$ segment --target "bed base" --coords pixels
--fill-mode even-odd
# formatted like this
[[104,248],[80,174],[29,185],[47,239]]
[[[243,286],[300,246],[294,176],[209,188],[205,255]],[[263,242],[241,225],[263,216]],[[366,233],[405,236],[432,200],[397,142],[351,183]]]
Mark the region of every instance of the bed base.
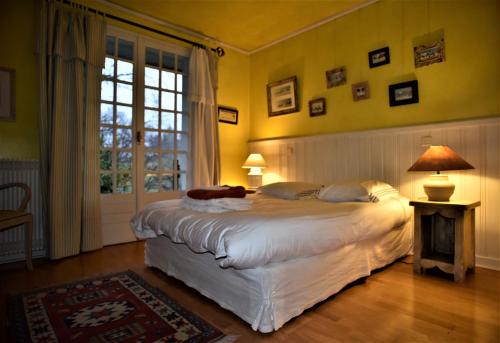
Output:
[[216,302],[222,307],[231,311],[251,325],[252,329],[265,333],[277,330],[292,318],[298,316],[305,310],[326,299],[354,281],[367,276],[374,270],[383,267],[408,254],[412,248],[412,235],[411,224],[407,222],[404,226],[392,230],[383,236],[370,240],[357,242],[328,253],[305,258],[298,258],[278,263],[272,263],[258,268],[248,269],[221,268],[211,253],[194,253],[186,245],[174,243],[164,236],[146,240],[145,249],[145,265],[158,268],[169,275],[178,279]]

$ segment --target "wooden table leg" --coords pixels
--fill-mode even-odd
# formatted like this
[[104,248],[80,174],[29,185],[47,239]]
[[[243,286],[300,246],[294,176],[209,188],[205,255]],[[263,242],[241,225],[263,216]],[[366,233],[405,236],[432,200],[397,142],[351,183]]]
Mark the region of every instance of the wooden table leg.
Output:
[[414,252],[413,263],[413,271],[419,274],[423,274],[423,269],[421,265],[422,251],[422,239],[421,216],[421,212],[419,208],[416,208],[414,218],[414,229],[413,248]]
[[454,264],[453,268],[454,272],[454,282],[463,282],[467,268],[467,253],[465,245],[465,230],[466,230],[463,212],[455,219],[455,241],[454,248],[455,246]]
[[25,248],[26,262],[28,270],[32,271],[33,270],[32,259],[32,233],[33,219],[32,215],[29,215],[29,220],[26,222],[25,227]]

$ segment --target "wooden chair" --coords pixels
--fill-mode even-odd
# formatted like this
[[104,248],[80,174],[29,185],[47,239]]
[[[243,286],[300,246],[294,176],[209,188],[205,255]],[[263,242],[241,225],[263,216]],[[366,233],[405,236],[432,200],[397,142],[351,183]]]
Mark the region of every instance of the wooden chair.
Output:
[[0,209],[0,232],[6,230],[16,227],[25,224],[25,250],[27,267],[30,271],[33,270],[32,261],[32,235],[33,217],[31,213],[25,212],[28,203],[29,203],[31,196],[31,190],[26,184],[20,183],[10,183],[6,184],[0,185],[0,191],[10,188],[17,187],[24,189],[24,197],[20,205],[17,210],[4,210]]

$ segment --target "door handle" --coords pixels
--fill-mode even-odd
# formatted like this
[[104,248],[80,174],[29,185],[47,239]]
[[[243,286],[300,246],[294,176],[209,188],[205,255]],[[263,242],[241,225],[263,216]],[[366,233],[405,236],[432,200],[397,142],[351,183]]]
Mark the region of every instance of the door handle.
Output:
[[140,144],[142,140],[142,136],[141,131],[137,131],[136,134],[136,140],[137,144]]

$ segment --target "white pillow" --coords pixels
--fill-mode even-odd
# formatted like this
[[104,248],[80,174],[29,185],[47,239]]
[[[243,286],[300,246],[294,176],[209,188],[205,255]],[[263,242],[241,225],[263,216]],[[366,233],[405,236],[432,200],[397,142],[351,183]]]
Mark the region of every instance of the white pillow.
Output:
[[399,192],[387,183],[375,180],[368,180],[366,181],[354,181],[338,183],[333,184],[326,187],[321,190],[318,196],[320,200],[332,202],[347,202],[352,201],[377,202],[389,198],[399,196]]
[[375,180],[369,180],[361,182],[361,186],[365,188],[368,194],[369,201],[376,202],[390,198],[397,197],[399,196],[399,192],[394,188],[390,185],[384,182]]
[[315,198],[319,192],[322,187],[322,185],[303,182],[277,182],[260,187],[259,189],[261,193],[274,197],[283,199],[294,200],[310,198]]
[[331,202],[338,202],[361,201],[369,201],[368,193],[365,187],[361,186],[359,182],[345,182],[341,183],[336,183],[328,186],[322,189],[317,197],[321,200]]

